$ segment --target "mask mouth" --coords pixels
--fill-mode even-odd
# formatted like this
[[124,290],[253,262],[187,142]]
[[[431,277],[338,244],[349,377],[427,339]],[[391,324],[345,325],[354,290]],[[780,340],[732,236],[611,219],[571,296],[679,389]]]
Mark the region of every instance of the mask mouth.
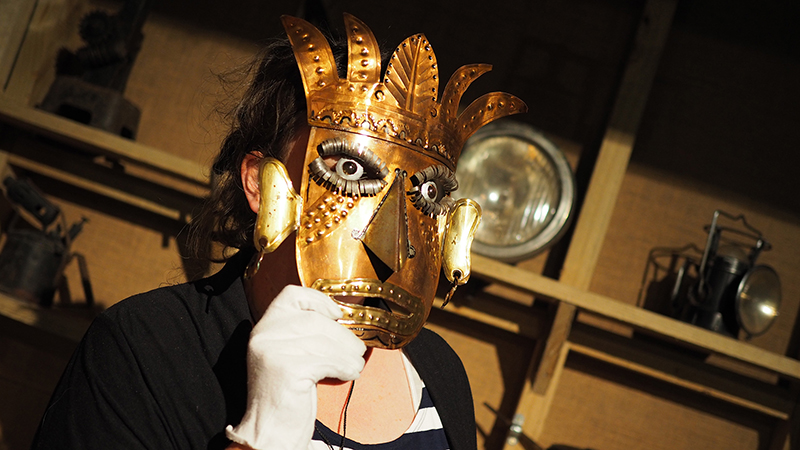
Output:
[[361,306],[368,310],[377,310],[391,313],[396,319],[408,319],[411,313],[406,307],[395,302],[391,299],[378,296],[364,296],[342,295],[333,295],[332,297],[338,304],[350,307],[354,307]]
[[344,313],[344,317],[337,321],[352,331],[369,346],[389,349],[400,348],[412,340],[424,324],[425,314],[425,306],[421,299],[392,284],[373,279],[360,279],[338,280],[318,279],[311,287],[328,295],[337,303]]

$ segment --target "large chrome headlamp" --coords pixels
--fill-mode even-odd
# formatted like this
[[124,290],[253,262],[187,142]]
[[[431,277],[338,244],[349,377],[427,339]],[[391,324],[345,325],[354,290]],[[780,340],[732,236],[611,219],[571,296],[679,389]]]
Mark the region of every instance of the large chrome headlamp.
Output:
[[529,125],[510,121],[491,123],[478,131],[465,144],[457,171],[460,186],[453,196],[471,198],[481,205],[483,216],[472,247],[475,253],[508,262],[516,262],[530,257],[553,245],[563,233],[571,218],[575,197],[575,183],[573,174],[563,153],[548,139]]

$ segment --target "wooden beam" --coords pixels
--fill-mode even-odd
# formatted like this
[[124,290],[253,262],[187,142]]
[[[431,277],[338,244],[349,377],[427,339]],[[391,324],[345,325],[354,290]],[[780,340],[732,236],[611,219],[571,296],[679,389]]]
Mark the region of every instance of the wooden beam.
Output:
[[[555,389],[548,390],[544,395],[524,395],[526,391],[529,392],[534,388],[531,384],[533,380],[528,378],[523,388],[523,394],[520,398],[520,402],[517,408],[518,413],[521,411],[531,412],[532,411],[549,411],[555,396]],[[535,442],[538,441],[544,429],[546,422],[546,416],[523,413],[525,419],[523,423],[523,434]],[[564,367],[570,350],[570,343],[567,342],[559,348],[553,371],[550,375],[553,384],[557,385],[563,372]],[[513,447],[507,442],[505,448]]]
[[795,402],[794,409],[787,420],[780,421],[773,429],[766,447],[769,450],[783,450],[788,447],[791,450],[800,450],[800,402],[797,398],[797,394],[795,394]]
[[15,51],[13,69],[4,80],[3,93],[18,103],[28,105],[34,104],[42,100],[55,76],[56,55],[59,48],[67,43],[69,38],[77,35],[79,18],[84,10],[85,3],[78,0],[37,0],[31,17],[24,32],[24,38],[18,52]]
[[704,363],[696,357],[680,351],[680,349],[663,346],[638,338],[629,338],[605,331],[583,324],[576,324],[570,339],[569,346],[572,352],[576,352],[677,386],[767,415],[780,420],[788,420],[794,408],[794,395],[787,389],[718,367]]
[[36,4],[36,0],[4,0],[0,5],[0,23],[4,24],[0,29],[0,93],[4,90],[16,61]]
[[75,343],[79,342],[88,328],[90,319],[55,309],[46,309],[0,292],[0,315],[20,323],[55,335]]
[[[670,28],[676,5],[676,0],[648,0],[645,4],[637,29],[633,45],[610,116],[609,123],[601,145],[584,202],[570,244],[560,278],[562,283],[582,289],[588,289],[602,246],[635,140],[636,134]],[[576,312],[575,308],[568,304],[558,304],[551,332],[547,339],[541,361],[531,361],[528,376],[534,380],[522,392],[520,405],[540,404],[546,409],[526,410],[518,409],[517,413],[538,418],[535,422],[543,421],[548,412],[550,401],[532,402],[524,398],[528,396],[553,396],[548,390],[556,389],[550,384],[555,373]]]
[[178,210],[164,206],[160,203],[109,187],[105,184],[73,175],[67,172],[22,158],[16,155],[8,155],[9,164],[68,184],[130,205],[180,222],[188,222],[190,218],[187,210]]
[[0,140],[0,148],[9,153],[8,157],[14,166],[117,200],[181,221],[193,214],[208,194],[208,189],[200,186],[127,164],[110,168],[102,158],[98,159],[30,136],[26,133],[6,133]]
[[618,357],[596,349],[590,346],[586,346],[570,342],[569,347],[572,351],[651,377],[677,386],[733,404],[782,420],[788,420],[789,413],[782,410],[768,407],[759,402],[745,399],[705,385],[692,382],[682,377],[676,376],[638,363],[626,357]]
[[21,105],[1,96],[0,97],[0,122],[5,122],[17,128],[43,136],[78,149],[136,164],[145,167],[204,186],[208,185],[207,168],[201,165],[158,149],[135,142],[95,128],[30,107]]
[[[545,347],[539,363],[534,370],[533,382],[531,386],[533,395],[538,395],[549,396],[547,392],[554,374],[557,370],[561,370],[558,366],[563,347],[568,339],[576,312],[576,306],[565,302],[558,302],[556,306],[556,311],[553,317],[550,331],[546,338]],[[550,397],[555,392],[550,392]],[[549,400],[546,404],[550,404]]]
[[[491,314],[482,309],[468,304],[450,303],[443,309],[443,298],[435,297],[433,306],[443,310],[447,313],[451,313],[500,329],[536,340],[542,337],[545,327],[543,315],[537,315],[532,311],[520,311],[520,308],[511,308],[501,303],[495,302],[491,303]],[[477,303],[483,300],[477,298]]]

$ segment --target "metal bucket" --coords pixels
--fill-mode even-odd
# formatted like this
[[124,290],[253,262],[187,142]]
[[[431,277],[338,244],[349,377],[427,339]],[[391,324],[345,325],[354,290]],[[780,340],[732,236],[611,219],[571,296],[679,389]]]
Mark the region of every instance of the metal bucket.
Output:
[[6,242],[0,254],[0,290],[15,296],[43,306],[52,306],[55,291],[58,285],[62,267],[66,254],[65,246],[59,238],[47,235],[43,232],[38,230],[10,230],[7,234]]

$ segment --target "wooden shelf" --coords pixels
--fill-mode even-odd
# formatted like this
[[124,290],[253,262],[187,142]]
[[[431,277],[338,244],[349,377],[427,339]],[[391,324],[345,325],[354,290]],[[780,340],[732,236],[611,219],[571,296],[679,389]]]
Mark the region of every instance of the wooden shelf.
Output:
[[175,220],[184,220],[185,216],[184,210],[177,209],[168,207],[159,202],[133,195],[126,192],[89,179],[76,176],[62,170],[31,161],[17,155],[8,155],[8,164],[37,174],[75,186],[136,207]]
[[570,352],[576,353],[692,391],[696,393],[718,399],[781,420],[788,420],[795,406],[789,389],[768,383],[756,381],[749,377],[703,363],[700,356],[688,354],[677,348],[666,348],[655,343],[636,339],[630,339],[583,324],[576,324],[567,346]]
[[4,122],[19,129],[45,137],[74,148],[136,164],[195,184],[202,187],[208,187],[208,169],[201,165],[157,149],[58,116],[27,106],[20,105],[0,95],[0,122]]
[[19,323],[57,336],[73,343],[79,343],[91,323],[89,319],[81,315],[71,314],[67,311],[60,311],[56,308],[44,308],[0,292],[0,315],[13,320]]
[[525,270],[484,257],[473,254],[473,273],[477,276],[534,294],[539,298],[564,302],[584,311],[622,323],[666,339],[733,358],[756,366],[795,380],[800,380],[800,361],[770,352],[747,343],[740,341],[634,306],[597,294],[576,288]]
[[[30,107],[18,105],[0,95],[0,125],[5,124],[6,132],[2,139],[5,164],[61,182],[181,223],[188,223],[192,213],[208,193],[207,169],[193,162],[154,148]],[[119,162],[125,170],[112,170],[79,153],[84,152]]]

